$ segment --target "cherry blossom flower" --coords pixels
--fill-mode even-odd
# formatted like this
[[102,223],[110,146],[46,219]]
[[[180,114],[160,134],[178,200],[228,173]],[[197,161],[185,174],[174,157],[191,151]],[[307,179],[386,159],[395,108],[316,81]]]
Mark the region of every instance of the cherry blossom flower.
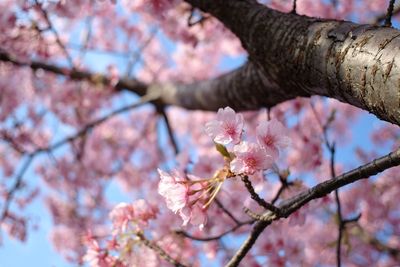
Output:
[[83,257],[83,261],[87,262],[89,267],[109,267],[113,266],[117,267],[118,265],[119,267],[126,266],[117,260],[105,250],[101,249],[97,241],[91,236],[88,237],[87,236],[85,242],[88,248],[87,252],[86,253]]
[[237,174],[253,174],[257,171],[267,169],[271,167],[273,162],[273,158],[265,152],[266,151],[256,144],[244,141],[240,144],[234,147],[234,152],[236,157],[230,164],[231,171]]
[[188,185],[179,182],[185,180],[175,173],[175,175],[171,175],[159,169],[158,170],[161,180],[158,187],[158,193],[163,196],[166,200],[167,207],[175,213],[183,209],[186,205],[188,201]]
[[134,211],[132,206],[126,203],[120,203],[110,212],[109,216],[113,224],[113,228],[115,229],[119,229],[123,231],[125,231],[129,222],[129,221],[133,220],[134,216]]
[[210,197],[207,193],[209,189],[215,187],[213,179],[205,180],[193,175],[188,175],[189,181],[184,181],[176,172],[175,175],[171,175],[158,169],[161,179],[159,186],[159,193],[166,199],[167,207],[175,213],[179,214],[183,221],[184,226],[190,222],[193,225],[197,226],[201,229],[203,228],[207,221],[206,211],[209,204],[218,192],[218,190],[214,190]]
[[114,234],[118,234],[118,233],[126,231],[129,225],[129,223],[133,223],[134,226],[139,228],[147,225],[148,221],[156,217],[157,209],[151,205],[149,205],[144,199],[139,199],[131,204],[123,203],[118,204],[110,213],[110,218],[113,224]]
[[279,150],[287,147],[290,143],[290,138],[286,134],[287,130],[277,119],[271,119],[273,120],[261,122],[256,129],[257,133],[257,139],[259,144],[266,149],[267,153],[271,155],[275,160],[279,155]]
[[231,143],[236,144],[240,142],[242,132],[244,123],[243,120],[243,116],[240,114],[236,114],[234,110],[229,107],[223,109],[219,108],[217,115],[217,119],[212,121],[208,122],[205,129],[208,135],[213,138],[214,142],[224,145],[227,145]]
[[193,225],[195,226],[199,226],[200,230],[203,229],[207,221],[206,209],[205,209],[198,204],[196,204],[191,206],[184,209],[182,209],[180,214],[183,220],[183,225],[187,225],[189,222]]

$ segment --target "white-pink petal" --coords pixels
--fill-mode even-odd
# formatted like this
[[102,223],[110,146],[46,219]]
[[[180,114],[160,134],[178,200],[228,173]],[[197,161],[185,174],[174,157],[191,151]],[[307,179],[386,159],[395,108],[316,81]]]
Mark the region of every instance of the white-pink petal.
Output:
[[189,196],[188,195],[188,186],[180,181],[184,180],[176,173],[175,175],[171,175],[159,169],[158,170],[161,179],[158,186],[158,193],[164,197],[166,201],[167,207],[171,210],[176,213],[180,210],[185,207],[188,201]]
[[213,138],[214,142],[225,145],[227,145],[231,143],[236,144],[240,142],[243,129],[244,122],[242,114],[237,114],[229,106],[223,109],[219,108],[217,115],[217,119],[206,123],[205,131],[209,136]]
[[234,147],[234,153],[236,157],[230,164],[231,171],[237,174],[254,174],[256,171],[265,170],[271,167],[273,162],[273,158],[267,154],[265,150],[256,144],[246,142],[242,142]]
[[279,156],[279,150],[283,149],[290,145],[290,139],[287,134],[287,130],[282,123],[275,119],[271,119],[273,120],[261,122],[256,128],[257,134],[257,140],[260,145],[275,159]]

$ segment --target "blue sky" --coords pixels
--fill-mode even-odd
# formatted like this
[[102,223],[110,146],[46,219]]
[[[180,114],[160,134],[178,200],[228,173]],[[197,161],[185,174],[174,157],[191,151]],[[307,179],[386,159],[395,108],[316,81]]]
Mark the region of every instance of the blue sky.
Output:
[[[26,243],[21,243],[18,241],[10,239],[7,235],[3,233],[3,244],[0,248],[0,267],[17,267],[32,266],[55,267],[68,267],[73,266],[65,261],[53,248],[49,240],[49,235],[52,225],[50,216],[41,199],[37,199],[27,208],[27,212],[38,222],[39,228],[36,230],[29,229],[28,239]],[[353,127],[353,142],[345,147],[339,147],[337,154],[339,162],[346,162],[346,166],[350,165],[355,163],[353,149],[357,146],[361,146],[368,149],[372,147],[370,142],[368,133],[371,131],[372,127],[378,127],[383,124],[373,116],[366,113]],[[127,60],[121,57],[117,58],[92,53],[88,53],[86,57],[86,62],[96,71],[103,71],[111,61],[123,70],[126,65]],[[128,195],[121,195],[115,184],[112,184],[106,194],[114,201],[130,200]],[[245,57],[235,59],[229,58],[224,59],[221,64],[221,68],[225,70],[232,69],[242,64],[245,59]],[[32,166],[26,174],[29,178],[29,182],[35,184],[40,183],[39,178],[34,174]],[[388,148],[382,148],[380,152],[382,155],[388,152]],[[166,47],[171,46],[170,42],[166,42]]]

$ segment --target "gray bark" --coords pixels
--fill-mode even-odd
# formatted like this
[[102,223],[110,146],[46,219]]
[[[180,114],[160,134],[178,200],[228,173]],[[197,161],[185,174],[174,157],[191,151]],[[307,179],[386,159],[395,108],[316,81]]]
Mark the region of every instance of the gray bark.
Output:
[[253,110],[262,107],[271,107],[277,104],[294,98],[298,96],[311,96],[306,92],[298,92],[281,87],[268,79],[257,66],[249,62],[238,69],[214,79],[196,82],[191,84],[163,84],[158,87],[161,91],[162,102],[171,105],[175,105],[183,107],[187,109],[216,110],[222,107],[229,106],[236,110]]
[[[400,125],[400,69],[399,64],[400,34],[398,30],[391,28],[357,24],[343,21],[325,20],[290,14],[286,14],[272,10],[251,0],[186,0],[191,4],[216,17],[227,27],[240,38],[244,48],[248,51],[250,60],[263,80],[275,86],[259,85],[256,90],[252,87],[225,87],[225,91],[238,96],[252,95],[251,102],[242,98],[241,104],[235,103],[237,109],[254,109],[267,105],[264,103],[275,104],[280,102],[268,101],[264,98],[279,92],[284,92],[294,96],[320,95],[331,97],[369,111],[384,120]],[[205,89],[199,87],[195,94],[201,94],[197,91]],[[260,86],[264,86],[263,90],[259,90]],[[187,92],[185,97],[190,97]]]
[[[400,68],[399,64],[400,32],[392,28],[357,24],[343,21],[325,20],[278,12],[251,0],[185,0],[189,3],[216,17],[239,38],[249,54],[249,60],[245,65],[238,69],[214,79],[187,84],[172,84],[148,85],[134,79],[121,79],[116,86],[117,90],[125,89],[143,95],[150,89],[159,90],[160,100],[156,104],[181,106],[188,109],[215,110],[221,107],[230,106],[237,110],[254,110],[264,107],[270,107],[298,96],[306,96],[319,95],[333,98],[371,112],[381,119],[400,125]],[[0,51],[0,61],[7,61],[19,65],[29,66],[33,69],[40,68],[78,80],[83,79],[96,83],[109,84],[107,76],[75,70],[66,73],[63,68],[40,62],[23,63],[13,58],[4,51]]]

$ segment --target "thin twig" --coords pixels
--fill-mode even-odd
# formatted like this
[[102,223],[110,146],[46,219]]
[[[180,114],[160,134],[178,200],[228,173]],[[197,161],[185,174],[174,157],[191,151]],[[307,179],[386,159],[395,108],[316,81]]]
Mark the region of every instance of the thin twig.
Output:
[[275,204],[278,200],[281,195],[285,189],[286,187],[287,189],[287,185],[286,185],[282,183],[278,191],[274,197],[271,201],[271,204]]
[[70,42],[69,41],[66,45],[66,47],[70,50],[75,50],[79,52],[82,50],[85,50],[90,53],[103,54],[107,55],[111,55],[115,57],[121,57],[124,59],[126,59],[131,54],[127,51],[117,51],[105,48],[103,49],[90,46],[89,44],[85,47],[84,45],[76,43]]
[[253,186],[252,185],[251,181],[249,180],[247,175],[242,175],[241,178],[246,188],[250,194],[252,199],[256,201],[259,205],[263,207],[267,210],[269,210],[277,214],[281,213],[280,212],[279,208],[278,208],[270,203],[267,202],[256,193]]
[[[383,20],[384,22],[387,16],[387,13],[386,12],[384,13],[379,15],[369,23],[374,24],[380,24]],[[398,15],[400,12],[400,6],[396,5],[398,7],[394,7],[394,9],[392,13],[392,16]]]
[[254,212],[248,208],[246,207],[243,208],[245,213],[254,220],[257,221],[261,220],[262,218],[262,214],[259,214]]
[[152,242],[145,238],[143,234],[139,232],[136,233],[136,234],[140,240],[140,242],[157,253],[162,258],[171,264],[177,267],[185,267],[185,265],[184,265],[173,258],[168,254],[159,246],[156,243]]
[[389,3],[387,11],[385,20],[384,25],[384,26],[389,27],[393,26],[392,25],[391,19],[392,19],[394,8],[394,4],[395,0],[390,0]]
[[50,152],[66,144],[71,142],[85,134],[96,126],[103,123],[109,119],[115,116],[140,106],[144,104],[157,99],[157,96],[153,95],[146,95],[137,102],[133,104],[125,106],[115,110],[104,116],[88,124],[76,133],[57,142],[47,147],[39,148],[32,152],[27,155],[27,159],[22,167],[20,172],[16,176],[14,184],[8,193],[5,202],[3,209],[0,216],[0,222],[4,220],[8,213],[9,207],[16,192],[22,184],[23,177],[33,160],[36,156],[42,153],[46,152]]
[[133,104],[127,105],[115,110],[104,116],[88,124],[76,133],[75,134],[71,136],[61,140],[46,148],[39,149],[42,151],[45,152],[53,150],[63,145],[72,141],[86,133],[92,129],[96,126],[103,123],[104,122],[115,116],[133,109],[150,102],[156,100],[158,97],[154,95],[146,95],[142,97],[141,97],[139,101]]
[[360,212],[358,215],[352,218],[344,219],[343,218],[343,223],[346,224],[357,222],[361,217],[362,215]]
[[15,141],[11,135],[9,135],[6,131],[2,131],[0,135],[2,140],[3,140],[11,146],[11,148],[17,152],[22,155],[25,154],[26,154],[26,152],[24,148],[16,142]]
[[[345,225],[343,221],[343,217],[341,209],[341,203],[339,195],[339,189],[335,189],[335,200],[337,208],[338,224],[338,234],[337,245],[336,254],[337,266],[340,267],[341,265],[341,246],[344,227]],[[333,179],[336,175],[335,170],[335,145],[333,144],[330,149],[331,159],[330,167],[331,171],[331,176]]]
[[230,229],[218,235],[209,237],[198,237],[191,235],[188,233],[184,231],[176,231],[175,233],[182,235],[187,238],[197,241],[201,241],[206,242],[218,240],[227,235],[234,232],[238,229],[245,225],[253,224],[256,221],[254,220],[247,220],[249,221],[241,222],[240,222],[236,225]]
[[151,30],[150,35],[138,49],[134,53],[132,57],[130,57],[130,60],[129,60],[126,72],[126,76],[129,77],[131,76],[135,66],[140,60],[142,56],[143,52],[150,44],[156,35],[158,31],[158,28],[155,28]]
[[214,198],[216,199],[214,200],[217,206],[229,217],[238,225],[240,224],[240,221],[227,209],[225,207],[218,198]]
[[[83,41],[83,43],[80,47],[79,52],[79,57],[83,62],[83,59],[87,53],[88,51],[89,43],[91,39],[92,35],[92,24],[91,26],[92,19],[91,17],[87,17],[85,21],[87,27],[86,28],[86,35]],[[65,48],[67,47],[65,46],[64,46]]]
[[39,152],[35,152],[28,155],[26,160],[22,167],[21,168],[18,174],[16,175],[14,184],[8,192],[5,201],[0,217],[0,222],[4,222],[3,221],[7,216],[9,211],[9,207],[16,192],[22,184],[23,178],[24,175],[33,161],[33,160],[38,153]]
[[278,220],[281,218],[286,218],[314,199],[322,198],[337,189],[362,179],[366,179],[383,171],[400,164],[400,149],[398,149],[382,157],[375,159],[368,163],[351,170],[338,176],[333,179],[330,179],[320,183],[313,187],[285,201],[277,207],[282,211],[280,215],[273,214],[269,211],[263,215],[263,220],[257,222],[254,226],[250,234],[237,252],[231,259],[226,266],[229,267],[238,266],[241,261],[245,256],[254,244],[258,237],[267,226],[271,224],[274,220]]
[[165,111],[165,108],[161,108],[159,111],[159,112],[163,118],[165,123],[169,138],[170,141],[174,149],[175,154],[179,154],[179,149],[177,141],[174,135],[174,132],[171,126],[168,116]]
[[353,234],[360,237],[363,241],[372,246],[377,250],[381,252],[385,253],[392,257],[399,262],[400,262],[400,250],[398,247],[394,247],[390,246],[389,245],[384,243],[366,231],[358,224],[357,224],[351,229]]
[[[330,142],[328,138],[328,130],[335,118],[335,110],[333,110],[331,114],[323,125],[314,106],[311,103],[311,108],[314,114],[317,121],[320,126],[323,133],[323,140],[325,145],[329,152],[330,156],[330,167],[331,179],[334,179],[336,177],[335,164],[335,157],[336,147],[334,142]],[[339,189],[335,189],[335,200],[337,208],[338,232],[337,244],[336,249],[336,257],[337,267],[341,267],[341,249],[343,233],[346,224],[343,218],[341,205],[341,201],[339,195]]]
[[[12,55],[6,52],[0,48],[0,61],[9,62],[17,66],[28,66],[33,70],[37,70],[41,69],[45,71],[64,76],[76,81],[84,80],[96,85],[105,85],[110,86],[112,83],[110,79],[105,75],[74,69],[68,69],[60,67],[55,65],[49,64],[39,61],[32,60],[28,62],[21,61]],[[141,95],[145,95],[147,92],[148,86],[138,80],[132,79],[121,78],[114,86],[115,89],[120,90],[127,90],[135,93]]]
[[48,15],[46,10],[44,10],[38,0],[35,0],[36,5],[37,5],[41,12],[48,25],[48,27],[53,33],[55,37],[57,43],[63,52],[68,62],[72,68],[76,68],[74,66],[73,60],[69,53],[68,52],[57,31],[51,21]]
[[297,6],[297,0],[293,0],[293,3],[291,13],[293,14],[297,14],[297,10],[296,12]]
[[194,21],[191,20],[194,18],[196,10],[196,8],[192,7],[190,11],[190,13],[187,22],[188,27],[191,27],[197,24],[201,24],[202,23],[208,19],[211,17],[201,14],[200,18],[198,20]]
[[261,221],[260,221],[255,224],[248,237],[245,241],[240,248],[227,264],[225,267],[229,267],[238,266],[241,261],[245,256],[247,253],[255,243],[258,237],[263,231],[271,222]]
[[289,182],[287,181],[287,177],[283,177],[283,175],[279,172],[278,172],[280,183],[281,181],[281,185],[278,191],[274,197],[271,201],[272,206],[273,205],[277,202],[284,191],[287,188],[292,185],[293,185],[293,182]]

